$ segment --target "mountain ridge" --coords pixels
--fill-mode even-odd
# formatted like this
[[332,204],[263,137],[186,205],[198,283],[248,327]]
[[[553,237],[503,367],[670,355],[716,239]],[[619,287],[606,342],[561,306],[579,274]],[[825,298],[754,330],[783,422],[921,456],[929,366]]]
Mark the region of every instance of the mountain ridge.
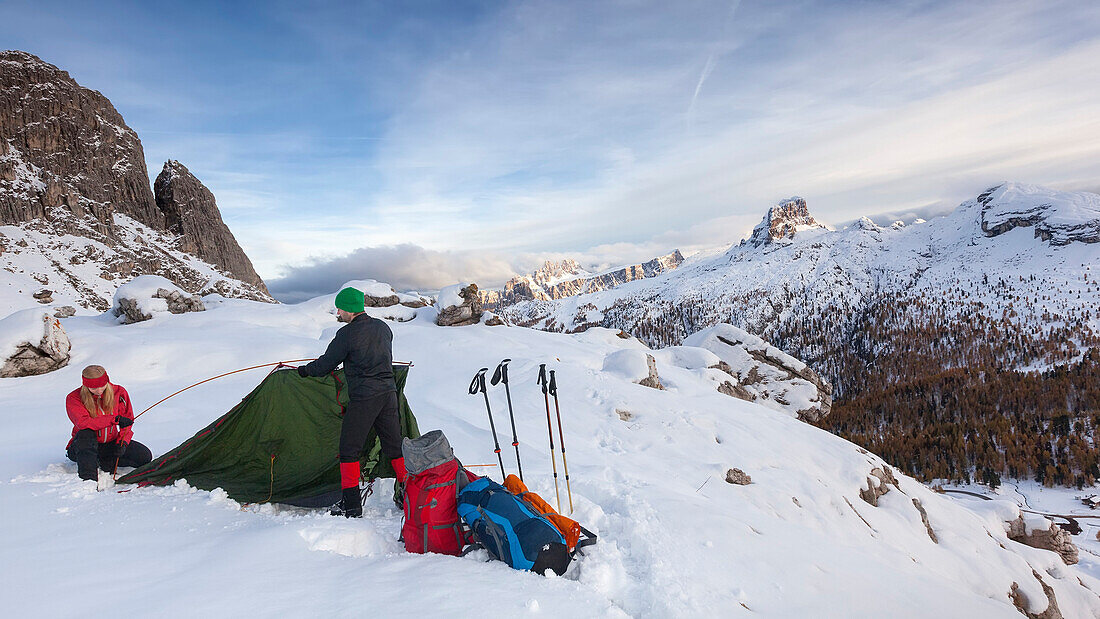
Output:
[[[164,165],[179,173],[158,176],[156,187],[151,186],[140,139],[103,93],[79,85],[67,72],[25,51],[0,51],[0,175],[0,265],[14,276],[6,280],[8,310],[32,306],[56,292],[69,305],[99,311],[109,306],[114,287],[133,275],[150,274],[165,276],[190,291],[217,291],[223,294],[274,302],[264,283],[222,219],[212,193],[180,164],[172,160]],[[98,261],[99,270],[87,265]]]

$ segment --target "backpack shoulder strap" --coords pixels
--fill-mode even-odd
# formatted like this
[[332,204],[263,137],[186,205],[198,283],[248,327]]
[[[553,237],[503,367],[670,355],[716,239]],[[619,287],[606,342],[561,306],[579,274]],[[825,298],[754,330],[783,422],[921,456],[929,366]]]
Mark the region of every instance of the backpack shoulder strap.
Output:
[[598,536],[579,524],[578,525],[585,538],[579,541],[578,542],[574,551],[574,554],[584,555],[582,548],[588,546],[595,545],[598,540]]

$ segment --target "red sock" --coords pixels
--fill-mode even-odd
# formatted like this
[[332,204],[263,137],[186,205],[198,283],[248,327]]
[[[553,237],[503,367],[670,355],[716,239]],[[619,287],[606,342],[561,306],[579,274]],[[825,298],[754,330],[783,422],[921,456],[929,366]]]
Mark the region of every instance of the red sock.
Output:
[[403,457],[391,459],[391,464],[396,474],[396,477],[399,482],[404,482],[407,475]]
[[360,475],[360,462],[351,462],[349,463],[341,462],[339,466],[341,477],[341,489],[358,487]]

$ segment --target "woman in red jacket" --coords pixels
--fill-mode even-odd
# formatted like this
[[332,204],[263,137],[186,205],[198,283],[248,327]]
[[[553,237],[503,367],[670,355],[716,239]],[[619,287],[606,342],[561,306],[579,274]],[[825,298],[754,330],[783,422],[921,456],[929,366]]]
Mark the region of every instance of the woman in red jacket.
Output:
[[66,399],[66,411],[74,426],[66,452],[67,457],[78,464],[79,478],[86,480],[97,480],[99,470],[112,471],[117,467],[137,467],[150,462],[152,458],[151,451],[144,445],[132,440],[134,413],[127,391],[122,387],[111,383],[105,369],[98,365],[90,365],[82,371],[82,386],[69,394]]

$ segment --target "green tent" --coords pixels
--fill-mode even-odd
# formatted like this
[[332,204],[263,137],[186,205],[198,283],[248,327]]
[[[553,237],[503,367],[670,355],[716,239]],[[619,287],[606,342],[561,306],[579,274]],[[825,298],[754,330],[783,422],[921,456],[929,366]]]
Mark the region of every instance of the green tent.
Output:
[[[302,378],[294,371],[281,370],[270,373],[259,385],[231,410],[173,450],[120,478],[118,482],[145,485],[166,485],[183,478],[192,486],[206,490],[222,487],[233,500],[246,503],[277,502],[311,507],[334,503],[340,497],[340,478],[337,461],[338,445],[343,409],[348,401],[342,369],[322,378]],[[361,455],[362,475],[367,479],[396,476],[389,462],[383,455],[379,439],[372,429]],[[402,433],[411,439],[419,436],[418,428],[403,392],[410,366],[394,365],[394,372],[398,390]]]

